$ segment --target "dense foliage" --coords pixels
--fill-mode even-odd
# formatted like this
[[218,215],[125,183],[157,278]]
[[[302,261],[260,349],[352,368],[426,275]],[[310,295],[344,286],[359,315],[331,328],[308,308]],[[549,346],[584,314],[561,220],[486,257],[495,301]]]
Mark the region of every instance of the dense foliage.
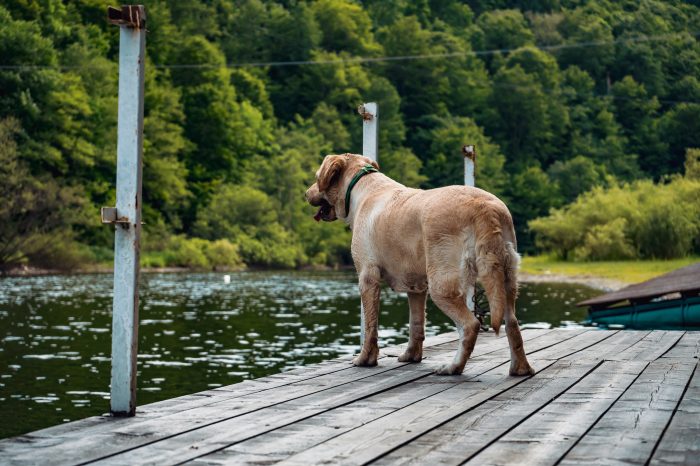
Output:
[[616,260],[638,258],[666,259],[685,256],[700,246],[700,150],[689,150],[686,177],[675,176],[666,184],[654,184],[648,180],[641,180],[628,184],[606,188],[598,187],[580,196],[572,203],[560,209],[553,210],[549,216],[533,220],[529,223],[531,230],[535,232],[539,245],[565,259],[592,260]]
[[[673,232],[682,244],[669,250],[656,250],[652,236],[664,234],[662,224],[644,233],[640,222],[697,225],[697,209],[686,209],[677,194],[693,183],[670,175],[682,173],[686,149],[700,146],[700,7],[682,1],[480,0],[278,0],[154,0],[145,2],[148,13],[144,183],[145,255],[148,265],[220,266],[245,264],[289,267],[348,262],[349,233],[341,223],[316,225],[301,196],[324,154],[361,150],[361,124],[354,108],[363,101],[378,101],[381,115],[380,163],[384,172],[409,185],[428,188],[461,182],[461,144],[475,143],[479,151],[477,184],[505,199],[515,216],[522,251],[537,248],[527,222],[574,201],[552,215],[578,226],[578,239],[564,247],[551,238],[548,220],[531,223],[540,235],[540,246],[559,250],[562,255],[586,258],[679,255],[699,246],[692,241],[693,227]],[[0,184],[0,264],[64,265],[109,259],[112,232],[98,223],[98,206],[114,204],[118,29],[106,23],[103,0],[4,0],[0,6]],[[606,221],[594,222],[582,211],[623,202],[630,215],[615,211]],[[659,189],[652,216],[636,218],[631,210],[644,207],[640,192]]]

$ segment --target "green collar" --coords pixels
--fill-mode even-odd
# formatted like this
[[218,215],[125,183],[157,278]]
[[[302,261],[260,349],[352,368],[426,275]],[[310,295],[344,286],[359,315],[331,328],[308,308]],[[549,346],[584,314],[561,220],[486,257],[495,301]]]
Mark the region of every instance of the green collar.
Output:
[[345,199],[345,217],[348,217],[350,209],[350,200],[351,192],[354,187],[359,180],[364,176],[374,172],[378,172],[378,170],[371,165],[366,163],[355,175],[350,182],[347,189]]

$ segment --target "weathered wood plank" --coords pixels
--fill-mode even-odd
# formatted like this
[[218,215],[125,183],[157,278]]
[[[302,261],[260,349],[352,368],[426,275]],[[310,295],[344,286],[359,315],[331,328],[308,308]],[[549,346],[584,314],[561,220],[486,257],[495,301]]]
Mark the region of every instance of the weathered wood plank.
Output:
[[657,441],[661,436],[695,368],[695,363],[688,361],[666,360],[658,360],[650,363],[641,375],[572,450],[568,452],[560,464],[567,465],[595,464],[600,465],[633,464],[646,464]]
[[658,444],[649,463],[653,466],[668,465],[687,465],[700,463],[700,369],[697,362],[690,382],[668,426]]
[[627,330],[620,331],[600,343],[587,348],[568,358],[603,360],[607,359],[623,352],[638,343],[644,338],[648,336],[651,332],[647,330],[637,331],[639,330]]
[[[140,419],[162,415],[194,408],[226,399],[230,399],[266,390],[275,389],[307,380],[347,370],[356,370],[349,362],[353,356],[344,356],[290,371],[234,384],[148,404],[137,408],[137,415]],[[46,437],[51,437],[71,432],[79,431],[82,427],[91,427],[109,422],[114,419],[107,415],[89,418],[43,429],[31,433],[31,438]],[[428,348],[448,343],[459,338],[456,332],[449,332],[443,334],[427,337],[423,345]],[[536,330],[524,335],[524,338],[538,336],[544,331]],[[22,439],[24,443],[32,441],[29,439]],[[392,352],[393,346],[385,349]],[[380,358],[387,357],[383,353]]]
[[[135,461],[159,461],[171,459],[195,458],[224,447],[316,415],[370,396],[377,393],[429,376],[435,367],[425,364],[400,366],[398,370],[379,373],[370,380],[356,381],[318,393],[267,408],[264,412],[258,411],[238,417],[207,425],[183,434],[153,442],[136,449],[107,459],[106,464],[131,464]],[[495,368],[509,360],[509,352],[506,339],[494,338],[480,345],[482,354],[476,364],[472,364],[464,375],[455,379],[464,380]],[[551,346],[557,338],[562,339],[563,335],[549,340],[545,336],[531,340],[541,345]],[[167,425],[158,427],[156,436],[163,438],[162,431],[168,429]],[[141,431],[132,428],[128,430],[132,435]],[[206,413],[205,418],[210,419],[215,413]],[[157,430],[149,427],[145,433]],[[201,415],[202,409],[197,409],[197,415]],[[180,425],[176,429],[183,430]]]
[[[525,342],[524,346],[527,354],[539,354],[546,350],[557,352],[561,352],[561,344],[567,342],[567,347],[571,352],[578,351],[580,344],[580,338],[583,334],[592,333],[597,334],[588,337],[589,342],[596,342],[605,337],[607,332],[600,332],[588,329],[573,329],[567,331],[544,333],[532,338],[528,338]],[[467,365],[471,365],[478,364],[484,360],[484,356],[510,358],[510,352],[507,343],[498,350],[491,352],[485,355],[477,352],[475,347],[474,353]],[[453,346],[451,350],[438,353],[430,353],[427,363],[434,369],[436,369],[453,358],[455,350]],[[568,343],[571,339],[574,343]]]
[[[55,464],[72,464],[75,460],[74,452],[79,450],[84,461],[92,461],[113,454],[119,455],[102,461],[109,464],[176,463],[179,459],[180,454],[175,454],[173,444],[178,443],[180,438],[195,451],[203,441],[217,442],[217,438],[211,436],[212,431],[222,428],[227,434],[244,438],[274,428],[289,424],[331,408],[340,406],[370,390],[382,391],[404,384],[430,373],[425,368],[421,374],[410,370],[383,372],[370,381],[358,380],[308,395],[301,403],[293,401],[266,407],[265,413],[239,406],[240,415],[236,415],[236,406],[227,406],[225,401],[219,409],[210,406],[181,413],[178,419],[168,420],[167,416],[158,418],[136,425],[104,433],[93,434],[41,450],[51,454]],[[36,450],[12,458],[14,464],[32,464]],[[161,444],[164,448],[173,450],[160,452]]]
[[16,439],[0,441],[0,464],[71,464],[95,461],[105,464],[163,464],[193,461],[198,464],[267,464],[280,461],[290,464],[330,462],[349,464],[365,462],[456,464],[466,460],[473,464],[517,464],[643,463],[652,455],[651,464],[691,464],[700,457],[700,384],[697,363],[700,352],[700,332],[567,330],[563,329],[523,331],[529,359],[541,371],[531,379],[507,376],[509,353],[504,335],[482,334],[462,377],[436,377],[429,371],[453,356],[456,334],[441,336],[432,347],[426,346],[424,364],[406,365],[395,361],[402,348],[386,348],[378,368],[353,368],[347,359],[338,359],[310,367],[146,406],[137,418],[123,423],[100,417],[56,427]]
[[418,373],[425,378],[431,374],[427,369],[417,370],[414,366],[399,369],[401,376],[385,377],[385,380],[376,380],[369,384],[358,381],[351,384],[329,390],[321,394],[312,395],[304,400],[296,400],[268,408],[263,412],[251,413],[158,441],[98,462],[96,464],[125,465],[148,462],[163,462],[167,463],[192,459],[224,448],[232,444],[300,421],[369,396],[380,391],[389,390],[415,381]]
[[375,464],[461,464],[464,460],[501,436],[522,420],[531,415],[554,398],[572,386],[601,363],[589,360],[582,363],[576,363],[572,361],[559,361],[530,379],[497,396],[474,409],[463,414],[380,458]]
[[[412,365],[406,366],[396,362],[398,370],[382,372],[371,380],[358,381],[357,387],[353,391],[354,382],[319,393],[300,398],[258,412],[202,427],[197,430],[149,444],[137,449],[108,459],[109,464],[130,464],[136,461],[145,461],[144,458],[172,458],[195,458],[209,451],[216,451],[228,445],[222,445],[225,441],[230,445],[301,420],[312,417],[329,410],[370,396],[376,393],[414,381],[431,374],[433,367],[426,364]],[[470,368],[465,376],[456,378],[462,381],[503,364],[510,358],[507,339],[498,338],[481,344],[481,360]],[[392,384],[390,379],[400,377],[399,370],[410,375]],[[540,345],[551,346],[551,341],[540,338]],[[214,413],[207,413],[205,417],[210,418]]]
[[[137,413],[147,415],[159,411],[165,411],[170,415],[174,408],[179,410],[190,409],[206,404],[234,397],[243,396],[253,393],[282,387],[303,381],[346,370],[353,369],[349,363],[353,356],[348,355],[320,363],[274,375],[221,387],[191,395],[149,404],[138,408]],[[438,347],[455,341],[459,338],[456,332],[449,332],[443,334],[427,337],[423,346],[427,348]],[[379,360],[393,356],[396,351],[396,346],[381,349]],[[531,336],[538,336],[539,332],[531,332]]]
[[[30,461],[34,452],[38,449],[51,455],[56,464],[72,464],[73,452],[77,449],[85,450],[85,460],[96,459],[121,450],[122,445],[140,444],[151,440],[151,435],[143,435],[144,431],[156,436],[165,436],[211,423],[252,412],[273,405],[326,390],[392,370],[401,366],[392,358],[393,363],[369,369],[352,367],[348,370],[329,374],[310,380],[304,380],[267,391],[250,393],[246,395],[215,400],[201,405],[189,405],[187,409],[180,410],[154,417],[146,416],[138,416],[134,418],[124,418],[102,417],[89,430],[90,434],[87,438],[79,422],[75,429],[67,429],[61,435],[37,436],[30,434],[18,438],[0,442],[0,461],[6,456],[12,455],[20,465],[24,461]],[[118,437],[119,441],[104,443],[111,436]]]
[[[85,429],[92,429],[105,424],[111,429],[115,428],[115,423],[124,424],[119,421],[134,422],[149,418],[172,414],[176,412],[191,409],[224,400],[248,395],[254,393],[274,389],[346,370],[356,370],[349,362],[353,356],[344,356],[282,373],[195,393],[175,398],[160,401],[137,407],[137,417],[133,419],[115,419],[108,415],[96,416],[68,423],[50,427],[13,439],[0,440],[0,452],[4,443],[18,440],[23,445],[34,445],[40,448],[39,442],[41,438],[52,438],[69,434],[80,434]],[[456,332],[449,332],[443,334],[427,337],[424,343],[425,348],[447,344],[456,340],[458,336]],[[528,330],[524,338],[535,337],[547,331],[543,330]],[[391,353],[395,352],[393,346],[381,350],[380,359],[386,358],[385,350]],[[488,335],[487,340],[496,339],[494,335]],[[497,338],[504,338],[504,334]]]
[[[546,335],[561,335],[574,336],[577,334],[590,330],[590,328],[581,328],[577,329],[566,329],[567,332],[572,332],[569,334],[562,334],[563,329],[527,329],[522,331],[523,338],[527,337],[528,340],[531,340],[542,337]],[[456,340],[450,341],[434,345],[426,349],[427,353],[440,352],[451,352],[455,351]],[[494,332],[488,331],[490,332],[481,332],[477,339],[478,345],[482,339],[497,338],[506,338],[506,332],[501,332],[497,337]],[[407,344],[398,346],[402,351],[406,349]],[[557,339],[561,339],[563,337],[558,336]]]
[[[347,410],[333,410],[295,424],[237,444],[220,452],[202,458],[202,463],[233,464],[279,461],[290,455],[304,450],[324,441],[361,426],[388,414],[386,410],[388,404],[391,412],[418,402],[426,398],[424,386],[432,387],[431,393],[436,394],[464,382],[461,378],[431,376],[415,382],[349,405]],[[532,353],[557,343],[562,344],[584,330],[542,335],[527,342],[526,348]],[[494,361],[478,357],[468,363],[467,374],[473,374],[494,367]],[[500,351],[503,364],[509,360],[509,348],[504,348]]]
[[272,464],[343,433],[354,429],[448,388],[457,384],[444,377],[439,383],[426,378],[396,388],[346,406],[331,410],[318,415],[247,440],[193,461],[196,464]]
[[520,424],[508,433],[476,455],[470,458],[467,464],[484,465],[495,465],[507,463],[549,465],[555,464],[617,399],[632,383],[649,363],[634,361],[604,361],[597,369],[584,378],[580,382]]
[[[33,452],[39,447],[52,457],[54,464],[70,464],[76,449],[84,450],[84,461],[93,460],[179,433],[213,424],[278,404],[318,393],[358,381],[381,390],[382,384],[374,386],[377,376],[386,373],[382,378],[391,376],[396,369],[406,365],[388,357],[378,368],[359,368],[350,366],[347,370],[334,372],[309,380],[304,380],[263,392],[257,392],[238,397],[227,398],[200,406],[154,418],[133,418],[128,420],[108,418],[102,426],[93,427],[87,438],[81,430],[73,431],[61,436],[42,437],[8,445],[0,444],[0,455],[13,456],[18,465],[30,460]],[[474,352],[483,355],[507,348],[507,339],[493,336],[482,339],[483,343]],[[422,370],[413,373],[414,380],[429,374],[430,367],[426,364],[417,366]],[[394,375],[401,385],[404,373]],[[526,335],[539,336],[538,332]]]
[[687,331],[682,337],[675,346],[662,356],[665,358],[674,358],[687,360],[694,359],[698,359],[700,356],[700,331]]
[[574,354],[601,344],[601,342],[614,337],[619,333],[618,331],[596,330],[589,330],[589,331],[576,335],[567,342],[567,349],[571,352],[563,355],[559,347],[555,346],[538,351],[536,355],[537,359],[544,359],[557,360],[570,354]]
[[[306,450],[285,460],[282,464],[305,464],[316,462],[327,462],[345,464],[355,464],[371,461],[399,446],[474,407],[527,379],[507,376],[508,368],[505,364],[477,378],[478,384],[463,384],[441,392],[429,398],[413,404],[407,409],[403,409],[370,423]],[[559,352],[565,355],[570,353],[571,349],[580,347],[580,340],[572,337],[561,345]],[[531,359],[530,363],[540,370],[547,367],[552,360]],[[598,332],[589,332],[591,341],[599,341]],[[538,353],[533,351],[534,359]]]
[[[481,376],[473,383],[458,385],[414,404],[410,409],[402,409],[301,452],[282,461],[280,465],[303,465],[323,463],[330,464],[364,464],[373,460],[400,444],[472,408],[522,382],[523,378],[508,377],[508,367],[502,365],[497,368]],[[530,361],[537,370],[542,370],[555,362],[548,361]]]
[[654,330],[639,341],[621,352],[609,354],[604,358],[607,360],[615,360],[619,361],[630,360],[639,360],[654,361],[671,349],[678,342],[685,332],[679,331]]

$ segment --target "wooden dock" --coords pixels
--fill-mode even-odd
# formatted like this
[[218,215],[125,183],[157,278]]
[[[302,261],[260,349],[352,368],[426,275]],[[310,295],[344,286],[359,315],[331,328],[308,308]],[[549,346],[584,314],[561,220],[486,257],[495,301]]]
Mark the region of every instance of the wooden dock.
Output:
[[440,464],[517,465],[592,464],[700,464],[700,332],[666,331],[606,331],[591,329],[523,330],[528,359],[538,372],[534,377],[509,377],[507,339],[489,333],[480,335],[473,355],[462,376],[435,376],[430,371],[453,356],[456,334],[446,334],[428,339],[423,364],[397,363],[400,347],[384,348],[377,368],[355,368],[344,358],[285,373],[139,407],[136,418],[95,417],[61,425],[0,442],[0,464],[20,465],[39,464],[247,464]]

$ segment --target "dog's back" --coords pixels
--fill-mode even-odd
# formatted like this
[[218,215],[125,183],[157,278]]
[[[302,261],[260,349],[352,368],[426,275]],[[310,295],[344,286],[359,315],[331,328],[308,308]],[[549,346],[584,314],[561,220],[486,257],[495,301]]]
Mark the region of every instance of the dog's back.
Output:
[[517,288],[517,271],[519,259],[512,218],[505,204],[492,194],[477,188],[462,186],[452,186],[428,190],[421,190],[391,186],[364,201],[362,207],[362,225],[356,229],[352,242],[372,244],[372,259],[380,262],[390,285],[398,291],[409,291],[419,286],[415,277],[425,276],[424,282],[432,288],[433,295],[438,287],[442,293],[466,295],[468,286],[480,279],[490,299],[492,311],[492,325],[497,332],[500,327],[505,309],[512,295],[513,307]]
[[[481,325],[468,308],[467,302],[478,280],[483,284],[489,300],[492,326],[497,333],[504,319],[511,352],[511,374],[524,375],[534,373],[526,358],[515,312],[515,302],[517,295],[517,269],[519,261],[512,218],[505,204],[495,196],[478,188],[454,186],[430,190],[409,189],[378,172],[357,182],[346,221],[353,231],[352,254],[358,272],[360,288],[365,315],[365,331],[369,336],[361,352],[353,361],[356,365],[375,365],[378,353],[377,338],[377,318],[380,282],[385,280],[394,290],[408,293],[411,319],[411,333],[408,349],[398,360],[417,362],[421,360],[426,296],[430,295],[433,302],[455,322],[461,338],[454,360],[436,370],[438,374],[461,374],[473,348]],[[356,163],[363,159],[341,158],[336,157],[328,163]],[[357,173],[358,167],[344,172],[343,186]],[[343,209],[336,196],[336,209]],[[331,191],[331,199],[337,191]]]

